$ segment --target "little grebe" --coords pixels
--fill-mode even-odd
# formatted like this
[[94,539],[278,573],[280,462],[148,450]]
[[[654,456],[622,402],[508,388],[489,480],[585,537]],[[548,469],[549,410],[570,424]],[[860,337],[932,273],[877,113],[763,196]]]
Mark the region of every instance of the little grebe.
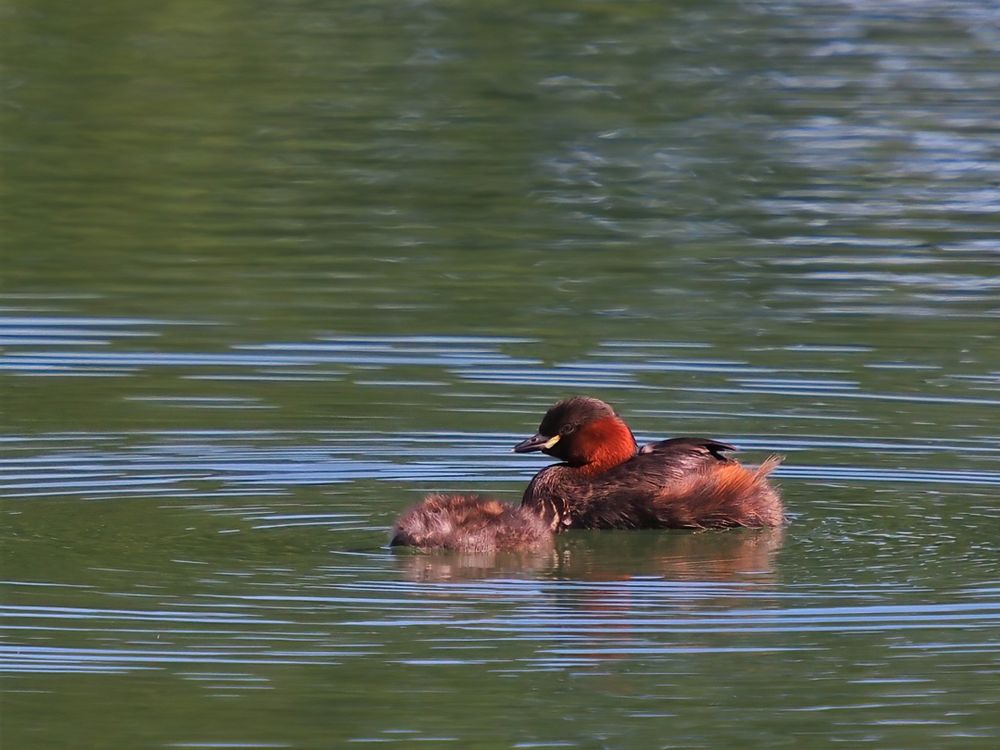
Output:
[[503,550],[524,550],[543,549],[551,545],[553,533],[546,521],[532,509],[476,495],[448,495],[435,493],[426,496],[422,502],[403,513],[395,523],[390,544],[394,546],[410,546],[422,548],[443,548],[475,553]]
[[767,482],[767,475],[781,463],[780,457],[772,456],[755,469],[747,469],[723,453],[736,450],[732,445],[709,439],[685,437],[666,440],[638,447],[630,429],[605,402],[587,397],[575,397],[560,402],[547,412],[536,434],[513,447],[516,453],[539,451],[564,460],[537,473],[523,494],[522,507],[534,508],[556,532],[565,528],[687,528],[768,527],[781,525],[785,519],[779,493]]
[[781,461],[772,455],[758,468],[750,470],[722,454],[736,448],[715,440],[687,437],[671,439],[638,447],[630,429],[605,402],[590,397],[574,397],[557,403],[546,414],[536,434],[513,447],[517,453],[540,451],[564,461],[540,470],[527,487],[519,507],[483,497],[434,494],[404,513],[394,526],[391,544],[472,551],[543,548],[551,543],[552,535],[566,529],[710,528],[779,526],[784,519],[779,493],[767,482],[767,476]]

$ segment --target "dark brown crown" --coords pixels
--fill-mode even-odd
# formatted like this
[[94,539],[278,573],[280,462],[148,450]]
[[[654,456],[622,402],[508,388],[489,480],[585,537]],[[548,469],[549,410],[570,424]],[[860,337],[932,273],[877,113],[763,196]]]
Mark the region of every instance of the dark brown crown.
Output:
[[584,424],[603,418],[617,416],[611,406],[601,400],[589,397],[577,396],[561,401],[548,410],[539,427],[538,432],[545,436],[554,436],[558,434],[567,434]]

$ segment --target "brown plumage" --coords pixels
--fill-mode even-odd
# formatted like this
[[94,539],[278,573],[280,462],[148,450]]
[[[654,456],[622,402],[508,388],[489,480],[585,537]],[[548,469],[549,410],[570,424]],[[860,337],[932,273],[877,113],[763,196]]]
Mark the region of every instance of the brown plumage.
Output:
[[467,552],[486,552],[500,550],[518,550],[541,549],[552,544],[552,531],[541,517],[528,508],[476,495],[448,495],[436,493],[427,496],[422,502],[402,514],[395,524],[390,544],[394,546],[410,546],[424,548],[441,548]]
[[682,437],[638,447],[629,428],[606,403],[589,397],[575,397],[559,402],[546,413],[536,434],[513,447],[517,453],[541,451],[563,461],[539,471],[525,490],[520,507],[475,495],[432,495],[403,514],[394,526],[391,544],[472,552],[539,549],[551,544],[553,534],[568,529],[712,528],[780,526],[785,519],[779,494],[766,478],[782,461],[775,455],[753,470],[724,455],[735,447],[710,439]]
[[779,495],[765,478],[781,461],[773,456],[755,470],[748,469],[723,454],[736,448],[712,439],[682,437],[637,447],[629,427],[603,402],[585,396],[564,400],[548,411],[536,434],[514,447],[515,452],[541,451],[564,461],[544,469],[535,476],[524,493],[522,505],[535,509],[555,531],[571,528],[709,528],[777,526],[785,519]]
[[756,469],[749,469],[728,458],[715,458],[707,448],[700,450],[693,445],[674,450],[667,448],[638,454],[633,458],[593,478],[566,463],[548,467],[537,474],[524,493],[522,505],[535,509],[555,531],[572,528],[602,529],[763,527],[782,525],[784,518],[780,496],[765,478],[780,462],[779,457],[771,457]]

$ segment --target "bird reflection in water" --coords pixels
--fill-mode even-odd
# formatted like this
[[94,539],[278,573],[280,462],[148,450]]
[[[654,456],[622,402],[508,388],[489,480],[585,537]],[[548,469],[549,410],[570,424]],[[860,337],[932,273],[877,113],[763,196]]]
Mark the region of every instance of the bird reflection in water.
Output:
[[648,577],[679,581],[758,584],[772,581],[775,575],[775,560],[783,541],[784,528],[779,527],[721,532],[594,531],[562,535],[555,548],[532,552],[495,552],[467,553],[444,551],[396,555],[396,562],[408,579],[415,581],[446,581],[517,577],[546,577],[587,581],[619,581],[637,577]]

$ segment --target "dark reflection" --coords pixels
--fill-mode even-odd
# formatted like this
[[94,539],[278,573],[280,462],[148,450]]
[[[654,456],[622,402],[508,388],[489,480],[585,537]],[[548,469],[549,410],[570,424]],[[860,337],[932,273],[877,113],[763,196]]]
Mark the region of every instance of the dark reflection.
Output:
[[[590,584],[557,589],[554,594],[555,605],[563,612],[560,633],[573,630],[573,641],[554,644],[544,652],[556,662],[565,659],[593,663],[616,661],[641,652],[693,652],[721,647],[689,624],[707,607],[730,610],[747,604],[748,597],[754,597],[755,607],[767,606],[760,593],[773,590],[776,576],[775,559],[783,539],[783,528],[717,532],[591,532],[569,540],[562,550],[556,574],[561,578]],[[681,626],[687,633],[669,632]]]
[[738,582],[745,579],[755,583],[772,580],[775,572],[775,558],[783,542],[784,528],[695,533],[684,531],[622,531],[570,532],[560,537],[555,551],[511,553],[460,553],[441,551],[424,553],[408,550],[396,554],[397,565],[408,579],[414,581],[446,581],[531,576],[546,576],[595,581],[610,581],[639,576],[702,582]]
[[549,573],[556,568],[558,553],[552,549],[522,552],[493,552],[471,553],[436,550],[432,552],[421,552],[409,549],[401,549],[396,554],[397,565],[409,580],[421,582],[425,581],[438,582],[541,575]]
[[776,554],[782,545],[784,528],[742,529],[729,531],[692,533],[688,531],[614,532],[585,532],[566,536],[566,544],[560,548],[556,573],[561,577],[589,580],[612,580],[636,576],[652,576],[675,580],[730,582],[747,578],[757,582],[774,576]]

